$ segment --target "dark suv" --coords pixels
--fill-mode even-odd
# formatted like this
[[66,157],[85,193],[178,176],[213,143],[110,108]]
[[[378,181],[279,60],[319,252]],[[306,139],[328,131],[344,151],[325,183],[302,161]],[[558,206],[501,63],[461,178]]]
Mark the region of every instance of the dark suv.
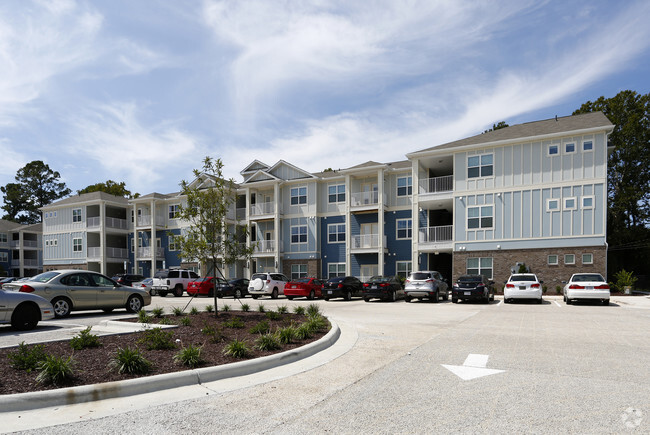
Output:
[[112,277],[112,279],[118,283],[124,286],[131,286],[135,282],[143,281],[145,279],[144,276],[135,274],[118,274]]
[[360,280],[353,276],[347,276],[345,277],[335,277],[331,278],[323,285],[322,294],[325,301],[327,301],[332,298],[342,297],[346,300],[351,300],[352,296],[360,295],[362,288],[362,284]]
[[464,275],[459,277],[456,283],[454,283],[452,290],[452,302],[457,303],[459,299],[465,301],[480,301],[484,303],[489,303],[489,301],[493,301],[495,296],[494,281],[489,280],[485,275]]

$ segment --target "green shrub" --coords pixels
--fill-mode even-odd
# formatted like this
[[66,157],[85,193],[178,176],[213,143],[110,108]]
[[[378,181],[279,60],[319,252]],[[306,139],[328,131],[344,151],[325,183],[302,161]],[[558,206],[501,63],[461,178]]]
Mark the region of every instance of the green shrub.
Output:
[[628,272],[624,269],[623,269],[614,274],[614,278],[616,279],[616,288],[620,291],[624,291],[626,287],[632,287],[637,282],[638,278],[634,276],[632,271]]
[[274,311],[270,311],[265,313],[266,317],[271,320],[278,320],[282,318],[281,314],[277,312]]
[[320,315],[320,309],[318,305],[314,303],[312,303],[308,305],[307,310],[307,315],[310,316]]
[[250,310],[250,305],[246,303],[243,303],[241,306],[241,310],[244,312],[249,312]]
[[81,350],[87,348],[100,347],[101,343],[99,340],[98,336],[90,333],[92,327],[89,327],[79,332],[79,334],[75,336],[70,340],[70,344],[73,349],[77,350]]
[[327,329],[328,325],[327,320],[322,316],[318,315],[316,316],[310,316],[304,324],[314,333],[323,330]]
[[183,309],[180,307],[174,307],[172,310],[173,314],[176,316],[182,316],[184,313]]
[[249,356],[250,352],[248,345],[245,340],[238,340],[236,339],[226,345],[223,350],[224,355],[242,359],[242,358],[246,358]]
[[18,349],[14,352],[9,352],[8,355],[11,367],[20,370],[25,370],[29,372],[37,369],[39,363],[45,360],[47,355],[44,350],[44,345],[40,344],[34,345],[30,347],[26,345],[24,341],[19,344]]
[[212,335],[216,334],[217,331],[216,330],[213,326],[206,324],[203,325],[205,326],[201,329],[201,333],[207,335]]
[[156,318],[161,318],[164,312],[164,308],[160,307],[156,307],[151,310],[151,314]]
[[205,308],[206,312],[210,313],[214,312],[214,306],[210,304],[208,305],[206,305]]
[[288,311],[288,307],[285,305],[281,305],[283,306],[278,306],[276,310],[278,314],[286,314]]
[[558,284],[555,288],[556,294],[561,295],[562,293],[562,287],[559,285]]
[[199,314],[199,310],[195,307],[192,307],[189,313],[191,315],[195,315]]
[[58,386],[68,383],[74,376],[74,369],[73,371],[74,361],[71,355],[67,358],[50,355],[46,355],[45,359],[38,364],[37,369],[39,373],[36,378],[37,383],[47,383]]
[[233,318],[223,323],[224,327],[236,329],[240,329],[245,327],[245,324],[243,320],[237,317],[233,317]]
[[180,324],[183,326],[190,326],[192,322],[190,317],[186,316],[182,318],[181,317]]
[[545,285],[543,285],[542,290],[543,290],[543,294],[546,294],[548,289],[549,288]]
[[227,312],[229,312],[231,309],[229,305],[225,304],[224,304],[222,308],[222,311]]
[[164,317],[158,323],[161,325],[171,325],[175,323],[170,319],[170,318]]
[[251,328],[249,331],[252,335],[257,333],[261,334],[265,334],[269,332],[270,330],[270,326],[268,321],[265,320],[260,322]]
[[293,311],[296,315],[304,315],[306,311],[304,307],[300,305],[296,306],[294,306]]
[[304,323],[295,328],[296,333],[295,337],[299,340],[304,340],[312,337],[312,336],[315,331],[313,331],[311,326],[306,323]]
[[186,366],[193,368],[197,367],[203,363],[204,361],[201,356],[202,350],[202,346],[194,346],[190,344],[190,345],[181,349],[173,358],[175,362],[179,362]]
[[281,348],[281,344],[276,334],[266,333],[256,339],[255,344],[256,348],[263,351],[267,351],[276,350]]
[[109,368],[116,370],[121,374],[145,374],[151,371],[152,367],[152,363],[143,356],[138,348],[129,348],[128,346],[124,348],[119,348],[113,358],[109,363]]
[[296,333],[296,329],[292,324],[291,326],[287,326],[278,330],[277,334],[279,341],[283,344],[288,344],[294,342],[297,338]]
[[258,305],[258,312],[263,313],[266,311],[265,306],[261,303],[259,304]]
[[142,336],[139,341],[141,343],[149,350],[155,350],[174,349],[176,346],[173,340],[173,332],[169,331],[165,331],[161,328],[153,328],[144,331]]
[[138,322],[141,323],[150,323],[152,318],[152,317],[148,315],[146,311],[143,309],[137,312],[138,319]]

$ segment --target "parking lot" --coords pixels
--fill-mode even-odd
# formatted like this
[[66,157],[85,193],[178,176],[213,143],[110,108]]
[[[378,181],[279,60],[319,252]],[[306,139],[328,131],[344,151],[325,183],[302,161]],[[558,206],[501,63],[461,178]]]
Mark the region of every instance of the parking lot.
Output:
[[[3,415],[4,431],[36,428],[35,433],[137,432],[142,433],[175,433],[188,431],[202,433],[329,433],[538,432],[618,433],[650,431],[650,373],[650,344],[646,334],[650,323],[650,299],[643,297],[613,297],[609,307],[592,304],[566,305],[559,296],[546,296],[543,304],[524,303],[504,304],[501,298],[488,305],[440,303],[391,303],[335,300],[317,302],[342,331],[341,343],[320,355],[271,372],[206,384],[201,391],[182,389],[91,404]],[[0,331],[0,344],[73,334],[86,325],[127,314],[74,314],[67,319],[44,323],[37,330],[19,335],[3,327]],[[260,302],[268,308],[311,303],[304,300],[245,299],[254,310]],[[190,298],[154,298],[151,307],[185,305]],[[206,298],[193,301],[197,307],[213,302]],[[227,303],[234,309],[238,301],[223,299]]]

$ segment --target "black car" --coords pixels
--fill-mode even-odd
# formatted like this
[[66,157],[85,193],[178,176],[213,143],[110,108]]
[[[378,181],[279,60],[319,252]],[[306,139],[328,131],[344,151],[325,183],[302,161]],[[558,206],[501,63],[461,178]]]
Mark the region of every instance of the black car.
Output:
[[396,300],[404,297],[404,292],[401,281],[398,276],[373,276],[367,282],[363,283],[363,299],[367,302],[374,298],[378,298],[385,301],[396,301]]
[[337,298],[341,297],[349,301],[354,296],[360,295],[362,288],[362,283],[358,278],[351,276],[346,276],[344,277],[335,277],[331,278],[323,285],[322,294],[325,301],[327,301],[332,298]]
[[121,285],[126,286],[132,286],[133,283],[142,281],[146,278],[144,276],[135,274],[118,274],[114,276],[113,275],[112,279]]
[[464,275],[459,277],[457,281],[452,288],[452,302],[457,303],[459,299],[465,301],[480,301],[484,303],[489,303],[489,301],[493,301],[495,296],[494,281],[489,280],[485,275]]
[[249,294],[248,292],[249,280],[244,278],[237,278],[237,279],[228,280],[227,284],[218,284],[215,286],[215,290],[217,297],[221,298],[225,296],[232,296],[235,298],[243,298]]

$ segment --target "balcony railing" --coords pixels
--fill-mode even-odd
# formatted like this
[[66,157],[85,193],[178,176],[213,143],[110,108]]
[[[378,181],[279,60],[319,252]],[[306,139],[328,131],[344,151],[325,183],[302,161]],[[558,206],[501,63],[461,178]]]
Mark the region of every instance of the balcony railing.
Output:
[[437,226],[421,228],[419,231],[419,243],[429,243],[448,242],[453,240],[453,228],[452,224],[447,226]]
[[453,190],[453,174],[448,176],[444,176],[424,179],[419,180],[419,185],[420,189],[419,193],[428,193],[449,192]]
[[[142,216],[138,216],[136,222],[138,227],[146,226],[150,226],[152,222],[151,215],[140,215]],[[155,216],[155,222],[157,226],[163,226],[165,225],[164,218],[161,216]]]
[[[34,240],[31,240],[23,239],[22,243],[22,247],[34,248],[38,248],[38,241]],[[19,248],[20,246],[20,241],[18,240],[12,240],[10,243],[11,248]]]
[[256,216],[274,214],[275,212],[275,202],[265,202],[262,203],[251,205],[250,212],[250,216]]
[[[127,259],[128,257],[128,250],[124,248],[106,247],[106,258],[110,258]],[[102,247],[88,247],[87,252],[88,258],[95,259],[101,258]]]
[[[149,258],[152,256],[153,250],[155,248],[149,247],[142,247],[137,249],[137,254],[138,258]],[[164,257],[164,248],[160,247],[156,247],[155,250],[156,257],[159,258]]]
[[276,249],[276,245],[275,240],[261,240],[257,242],[257,245],[254,250],[255,253],[266,252],[274,252]]
[[237,208],[236,211],[236,219],[239,220],[244,220],[246,217],[246,208]]
[[[128,225],[126,220],[124,219],[115,218],[111,217],[107,217],[105,220],[107,228],[124,229],[128,229]],[[87,220],[87,228],[99,228],[101,223],[101,218],[97,216],[95,217],[89,217]]]
[[379,202],[379,191],[372,191],[370,192],[361,192],[351,193],[351,206],[377,205]]
[[[39,263],[37,259],[23,259],[23,266],[26,267],[38,267]],[[11,263],[13,267],[20,267],[20,260],[18,259],[12,259]]]
[[[352,240],[351,249],[368,249],[377,248],[380,246],[381,234],[367,234],[363,235],[358,235],[352,236]],[[385,242],[385,235],[384,240]]]

